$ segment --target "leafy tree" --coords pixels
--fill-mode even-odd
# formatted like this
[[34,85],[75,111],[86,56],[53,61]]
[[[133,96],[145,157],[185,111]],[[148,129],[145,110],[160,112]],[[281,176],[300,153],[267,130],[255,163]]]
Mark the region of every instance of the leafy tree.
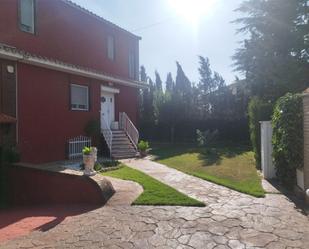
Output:
[[237,31],[247,34],[248,38],[243,41],[242,45],[236,52],[233,58],[235,62],[235,69],[245,74],[246,80],[249,84],[253,94],[268,100],[274,100],[288,92],[298,92],[305,89],[309,82],[309,38],[308,34],[309,27],[308,4],[308,0],[245,0],[236,11],[244,13],[245,17],[237,19],[235,22],[243,26]]

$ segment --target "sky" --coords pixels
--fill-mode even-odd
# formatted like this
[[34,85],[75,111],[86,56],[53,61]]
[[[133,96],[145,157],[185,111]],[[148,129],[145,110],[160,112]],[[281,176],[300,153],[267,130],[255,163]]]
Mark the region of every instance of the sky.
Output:
[[147,74],[154,79],[154,71],[157,70],[160,74],[163,81],[165,81],[167,72],[172,72],[174,79],[176,75],[176,60],[181,64],[185,73],[192,82],[198,83],[199,79],[198,68],[198,54],[209,58],[212,69],[220,73],[228,84],[232,83],[238,73],[233,71],[231,56],[240,45],[239,42],[244,38],[241,34],[236,34],[237,25],[230,23],[241,15],[234,11],[243,0],[73,0],[73,1],[99,15],[106,19],[135,34],[142,37],[140,44],[140,65],[145,65]]

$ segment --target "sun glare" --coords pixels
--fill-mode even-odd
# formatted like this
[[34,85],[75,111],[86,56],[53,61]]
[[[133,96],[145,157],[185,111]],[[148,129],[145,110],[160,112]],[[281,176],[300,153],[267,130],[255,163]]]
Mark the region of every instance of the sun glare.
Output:
[[215,3],[219,0],[169,0],[169,3],[171,7],[176,13],[187,21],[193,24],[197,24],[201,19],[204,16],[210,14],[213,10]]

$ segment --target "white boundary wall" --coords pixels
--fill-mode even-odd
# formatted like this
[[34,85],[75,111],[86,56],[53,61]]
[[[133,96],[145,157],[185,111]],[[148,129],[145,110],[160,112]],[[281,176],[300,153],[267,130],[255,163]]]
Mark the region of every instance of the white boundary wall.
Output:
[[273,164],[272,155],[273,150],[272,145],[272,128],[271,121],[262,121],[260,122],[261,126],[261,160],[262,172],[265,179],[271,179],[276,177],[276,173],[275,168]]

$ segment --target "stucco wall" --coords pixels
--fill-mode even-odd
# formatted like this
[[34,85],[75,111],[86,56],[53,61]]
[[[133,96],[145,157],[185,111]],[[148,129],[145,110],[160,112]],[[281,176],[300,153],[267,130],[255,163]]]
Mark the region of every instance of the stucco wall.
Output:
[[[64,61],[69,63],[91,68],[106,72],[110,74],[117,75],[125,78],[129,76],[128,67],[128,63],[129,51],[135,51],[138,59],[138,38],[125,31],[116,28],[112,25],[109,25],[86,13],[59,0],[37,0],[36,34],[35,35],[24,32],[19,29],[18,16],[18,0],[0,0],[0,43],[4,43],[32,53]],[[108,35],[113,35],[115,39],[115,61],[112,61],[107,58],[107,39]]]
[[[89,120],[94,119],[100,120],[100,86],[107,83],[91,79],[71,75],[64,73],[19,63],[17,68],[18,72],[18,142],[23,162],[39,163],[52,161],[63,160],[66,158],[66,147],[68,139],[84,134],[84,130],[85,126]],[[120,93],[115,97],[116,111],[115,117],[118,118],[118,111],[125,111],[136,124],[137,114],[138,89],[124,86],[114,85],[113,87],[120,89]],[[89,86],[90,98],[90,111],[72,111],[70,108],[70,83],[85,85]]]

